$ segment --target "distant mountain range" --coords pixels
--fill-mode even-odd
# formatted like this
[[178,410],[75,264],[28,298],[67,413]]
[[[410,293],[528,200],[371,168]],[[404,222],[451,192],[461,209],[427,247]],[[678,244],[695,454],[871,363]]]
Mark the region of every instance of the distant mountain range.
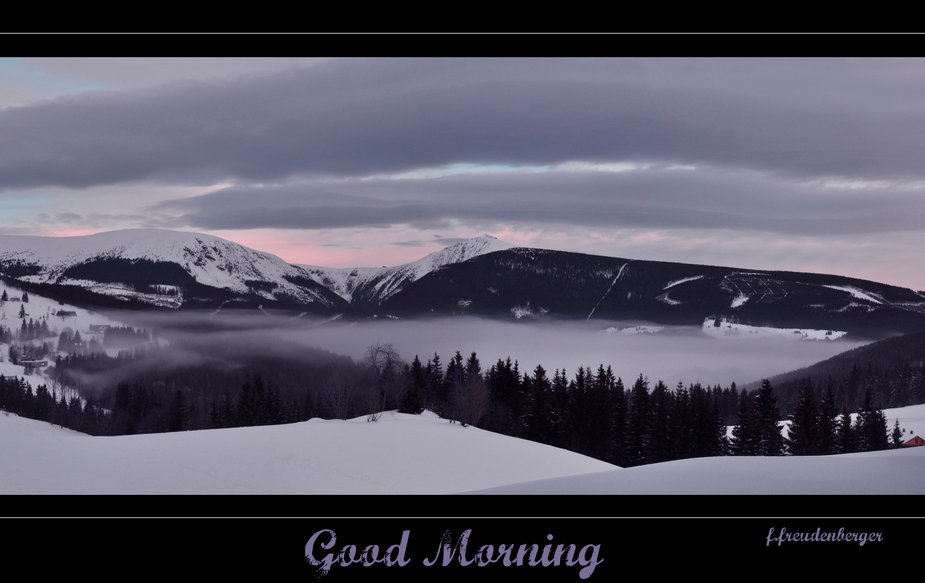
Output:
[[830,329],[870,338],[925,329],[925,292],[840,276],[647,261],[517,247],[486,235],[460,242],[409,264],[391,267],[342,269],[290,264],[275,256],[210,235],[140,228],[72,238],[0,236],[0,274],[28,289],[75,303],[106,306],[179,308],[258,307],[286,309],[325,315],[341,313],[359,317],[386,315],[401,317],[464,314],[511,319],[561,318],[568,319],[640,320],[669,325],[701,325],[709,318],[757,326]]

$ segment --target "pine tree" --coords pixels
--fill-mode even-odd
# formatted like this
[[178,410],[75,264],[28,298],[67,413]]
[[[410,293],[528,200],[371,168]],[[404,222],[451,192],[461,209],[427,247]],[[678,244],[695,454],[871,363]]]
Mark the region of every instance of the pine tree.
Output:
[[478,424],[484,415],[490,400],[487,384],[481,372],[480,362],[474,351],[466,362],[464,380],[455,398],[456,406],[460,422],[465,426]]
[[826,455],[837,453],[837,440],[836,436],[837,420],[837,412],[835,404],[835,398],[830,384],[827,389],[819,410],[819,448],[821,454]]
[[626,463],[630,466],[635,466],[647,463],[646,453],[648,449],[647,445],[649,437],[650,415],[648,392],[648,380],[641,374],[631,390],[626,431]]
[[169,431],[176,432],[188,429],[189,421],[189,413],[184,392],[181,388],[177,387],[174,391],[170,409],[170,414]]
[[34,410],[35,419],[46,422],[50,422],[52,418],[52,414],[54,403],[53,399],[47,388],[47,386],[43,384],[38,386],[36,390],[36,402]]
[[441,392],[438,398],[438,413],[445,418],[449,418],[455,421],[457,417],[456,408],[456,395],[458,395],[465,380],[465,370],[463,358],[458,350],[447,365],[445,377],[441,385]]
[[612,371],[600,365],[596,375],[591,379],[588,401],[587,415],[585,420],[586,438],[589,448],[587,454],[597,459],[606,460],[609,454],[609,445],[612,438],[612,430],[611,425],[612,393],[615,382]]
[[671,405],[671,394],[664,383],[660,379],[656,384],[650,396],[651,415],[646,457],[649,463],[656,463],[671,460],[671,446],[668,435],[669,429],[669,420]]
[[857,421],[858,451],[876,451],[888,449],[887,426],[886,418],[879,408],[872,405],[872,397],[869,388],[865,390],[864,404],[859,411]]
[[725,455],[728,448],[728,444],[725,437],[726,428],[721,416],[720,410],[711,390],[702,387],[699,383],[690,386],[692,421],[691,456],[696,457],[704,457]]
[[258,375],[252,379],[248,374],[242,387],[237,409],[238,426],[251,426],[262,425],[266,424],[267,412],[266,395],[261,377]]
[[219,415],[220,422],[219,427],[223,428],[235,426],[237,419],[234,402],[228,389],[227,388],[223,391]]
[[783,441],[780,424],[781,417],[777,404],[777,397],[774,393],[769,380],[765,379],[755,398],[755,410],[757,421],[757,454],[767,456],[778,456],[783,454]]
[[492,426],[494,430],[507,435],[521,436],[521,417],[520,406],[517,396],[520,389],[520,379],[515,373],[510,358],[505,361],[500,360],[488,371],[488,384],[492,413]]
[[675,389],[669,416],[668,433],[668,438],[670,446],[670,459],[685,459],[691,456],[692,427],[691,422],[691,408],[689,392],[680,381]]
[[579,366],[574,378],[568,385],[568,401],[567,426],[566,434],[570,449],[579,453],[586,455],[590,449],[585,425],[588,413],[590,398],[590,388],[591,382],[589,373],[584,366]]
[[898,419],[896,419],[894,425],[891,435],[891,447],[895,449],[901,447],[903,442],[903,430],[900,428]]
[[399,412],[418,415],[424,411],[424,400],[427,389],[427,381],[424,368],[416,355],[411,365],[408,382],[408,386],[402,395],[400,405]]
[[739,396],[739,408],[737,422],[732,431],[732,455],[745,456],[757,455],[757,420],[749,398],[744,388]]
[[425,407],[439,413],[440,411],[440,402],[444,392],[442,387],[444,378],[442,366],[439,355],[435,353],[433,358],[428,360],[425,369],[428,386],[427,394],[425,400]]
[[820,453],[820,442],[818,417],[819,413],[810,386],[806,384],[800,396],[800,399],[789,416],[790,424],[786,445],[789,452],[793,455],[816,455]]
[[551,436],[553,427],[552,414],[552,398],[551,383],[541,365],[536,366],[533,377],[525,377],[524,383],[529,399],[526,404],[525,411],[525,438],[542,443],[547,443]]
[[837,453],[851,453],[857,451],[858,446],[858,442],[855,428],[852,424],[850,413],[846,405],[839,417],[836,431]]
[[566,374],[565,369],[557,369],[554,374],[552,382],[554,422],[554,438],[551,443],[553,445],[573,449],[574,445],[571,441],[569,433],[569,397],[569,383]]
[[618,377],[615,382],[612,390],[611,427],[611,431],[609,462],[622,467],[626,465],[626,446],[625,448],[628,409],[626,393],[622,378]]
[[93,402],[88,399],[83,408],[82,417],[82,424],[79,430],[89,435],[99,435],[99,423],[98,419],[99,415]]
[[266,391],[267,415],[266,423],[272,425],[276,425],[284,423],[283,403],[278,386],[271,380],[268,384]]

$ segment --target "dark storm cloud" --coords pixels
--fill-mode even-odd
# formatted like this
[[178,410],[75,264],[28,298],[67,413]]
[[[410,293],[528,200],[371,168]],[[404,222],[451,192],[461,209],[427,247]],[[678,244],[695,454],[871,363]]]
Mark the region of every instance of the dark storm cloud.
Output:
[[315,67],[256,77],[175,83],[149,90],[88,93],[0,111],[0,188],[22,188],[52,185],[78,187],[144,180],[213,182],[227,180],[274,182],[301,175],[361,176],[457,163],[547,165],[572,160],[632,160],[748,168],[802,176],[921,177],[925,146],[925,107],[920,63],[914,61],[776,60],[333,60]]
[[152,207],[154,214],[164,215],[162,226],[204,229],[382,227],[392,224],[428,224],[449,218],[471,224],[504,223],[572,224],[605,227],[744,229],[806,234],[869,233],[920,229],[920,218],[925,212],[925,200],[914,191],[897,187],[825,188],[818,183],[785,182],[767,174],[719,169],[685,170],[652,168],[618,172],[509,172],[462,174],[430,179],[344,181],[336,184],[290,184],[283,186],[230,188],[197,197],[168,201]]

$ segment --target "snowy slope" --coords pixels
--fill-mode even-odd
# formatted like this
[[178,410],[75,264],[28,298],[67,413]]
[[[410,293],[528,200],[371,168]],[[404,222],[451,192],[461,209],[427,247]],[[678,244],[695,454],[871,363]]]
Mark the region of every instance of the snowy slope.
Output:
[[406,284],[417,280],[442,266],[466,261],[474,257],[517,247],[488,235],[483,235],[456,244],[430,254],[417,261],[393,267],[371,268],[350,268],[338,269],[305,265],[298,266],[307,271],[317,281],[350,302],[359,299],[377,305],[397,292]]
[[[502,494],[925,494],[925,447],[833,456],[762,458],[699,458],[623,469],[568,451],[447,422],[428,412],[420,416],[386,413],[374,424],[361,418],[348,421],[315,419],[298,424],[114,437],[93,437],[0,412],[0,442],[5,445],[0,461],[0,494],[52,493],[57,494],[219,494],[443,494],[471,492]],[[884,411],[890,421],[898,417],[902,426],[918,435],[925,431],[925,405]]]
[[560,449],[450,423],[429,412],[417,416],[386,412],[377,422],[368,423],[364,417],[348,421],[315,419],[298,424],[114,437],[93,437],[39,422],[0,412],[0,443],[4,444],[4,455],[0,456],[0,493],[117,494],[444,494],[519,482],[614,469],[612,465]]
[[699,494],[708,495],[806,495],[925,494],[925,446],[904,449],[828,456],[773,457],[720,457],[681,460],[587,475],[558,478],[506,486],[469,493],[505,495],[539,495],[562,494],[610,495],[615,494],[644,495],[656,494],[673,495]]
[[[745,457],[718,457],[680,460],[586,475],[550,479],[499,487],[471,493],[492,494],[629,494],[636,495],[655,494],[678,495],[691,494],[720,495],[729,494],[786,495],[925,494],[925,447],[911,447],[894,450],[824,456]],[[925,434],[925,404],[884,410],[890,426],[896,418],[906,431],[904,439]]]
[[131,229],[74,237],[0,236],[0,264],[8,265],[14,264],[35,270],[33,274],[17,276],[20,280],[38,283],[54,283],[78,285],[101,294],[140,299],[155,303],[127,286],[64,277],[69,268],[90,262],[109,259],[144,260],[176,263],[200,284],[239,293],[257,293],[271,300],[273,296],[268,290],[253,290],[245,282],[249,280],[275,284],[274,291],[290,295],[306,303],[331,304],[326,296],[293,284],[286,278],[306,278],[306,273],[276,256],[209,235],[156,229]]

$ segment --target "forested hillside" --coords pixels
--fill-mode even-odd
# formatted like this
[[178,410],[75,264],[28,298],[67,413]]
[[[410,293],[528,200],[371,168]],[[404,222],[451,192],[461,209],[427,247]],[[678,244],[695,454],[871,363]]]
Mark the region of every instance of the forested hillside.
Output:
[[[417,355],[409,365],[389,344],[371,344],[363,361],[281,342],[256,348],[236,344],[143,346],[114,357],[98,352],[76,353],[56,359],[50,388],[45,382],[35,390],[22,379],[3,379],[0,408],[96,435],[112,435],[290,423],[314,418],[345,419],[366,415],[372,423],[387,409],[418,414],[428,408],[448,420],[575,451],[624,467],[686,458],[728,455],[794,455],[864,451],[888,447],[886,422],[879,399],[887,393],[910,404],[921,397],[921,361],[897,361],[895,369],[851,364],[846,380],[825,386],[794,382],[773,385],[768,381],[751,393],[736,388],[679,383],[671,389],[660,380],[652,381],[641,375],[630,384],[614,376],[609,367],[581,368],[571,376],[562,369],[550,373],[541,365],[522,373],[516,360],[500,359],[485,370],[475,352],[465,359],[459,351],[445,365],[437,353],[423,363]],[[868,352],[888,361],[900,352],[922,344],[921,335],[893,340]],[[135,340],[144,335],[120,329],[115,336]],[[838,401],[851,394],[857,406],[844,407]],[[790,419],[788,436],[779,422]]]

